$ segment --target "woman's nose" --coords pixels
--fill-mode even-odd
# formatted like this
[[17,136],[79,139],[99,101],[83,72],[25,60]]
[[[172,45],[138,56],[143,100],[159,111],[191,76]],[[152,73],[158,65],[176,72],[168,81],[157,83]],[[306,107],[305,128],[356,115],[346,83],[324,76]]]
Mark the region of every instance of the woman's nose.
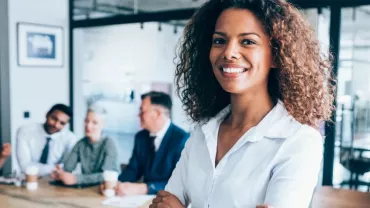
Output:
[[240,49],[238,44],[233,41],[230,41],[226,46],[224,51],[223,58],[224,60],[228,60],[239,59],[241,55],[240,54]]

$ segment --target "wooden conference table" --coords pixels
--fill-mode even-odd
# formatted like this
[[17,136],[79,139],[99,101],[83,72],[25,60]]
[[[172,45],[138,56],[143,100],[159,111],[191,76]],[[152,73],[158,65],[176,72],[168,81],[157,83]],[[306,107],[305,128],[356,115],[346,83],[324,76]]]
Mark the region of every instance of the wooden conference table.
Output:
[[312,201],[312,208],[370,208],[370,192],[361,192],[350,190],[342,189],[338,189],[330,187],[319,187],[315,192]]
[[[39,182],[39,188],[34,191],[29,191],[24,187],[18,187],[11,185],[0,185],[0,207],[3,208],[70,208],[82,208],[109,207],[101,204],[106,198],[99,194],[98,186],[86,188],[79,189],[71,188],[65,188],[65,187],[49,185],[47,180],[41,179]],[[149,202],[139,208],[148,208],[151,202]]]
[[[0,208],[50,208],[48,207],[56,208],[84,208],[107,207],[102,205],[101,202],[106,199],[98,193],[98,187],[93,187],[80,189],[68,188],[57,186],[53,186],[48,184],[47,180],[39,180],[39,188],[35,191],[28,191],[26,188],[7,185],[0,185]],[[341,189],[335,189],[331,187],[319,187],[315,192],[312,203],[312,208],[345,208],[349,207],[364,208],[370,207],[370,193],[365,193]],[[148,208],[150,203],[148,202],[140,208]]]

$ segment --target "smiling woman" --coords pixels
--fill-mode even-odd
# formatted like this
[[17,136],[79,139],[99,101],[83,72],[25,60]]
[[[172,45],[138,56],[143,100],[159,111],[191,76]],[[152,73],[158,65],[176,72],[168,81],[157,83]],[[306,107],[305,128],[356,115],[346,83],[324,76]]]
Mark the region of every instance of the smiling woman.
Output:
[[224,90],[229,93],[240,94],[246,91],[252,87],[258,87],[262,93],[268,94],[267,90],[268,76],[270,69],[273,65],[273,60],[270,45],[269,37],[255,15],[250,10],[232,8],[224,11],[220,16],[216,24],[215,30],[209,57],[215,75],[218,82]]
[[[230,97],[217,80],[217,74],[213,74],[212,70],[213,62],[207,57],[214,54],[227,43],[235,41],[242,41],[239,46],[243,46],[243,54],[248,53],[250,57],[263,48],[270,54],[273,64],[268,70],[269,75],[268,88],[269,93],[272,98],[282,100],[290,114],[299,121],[316,127],[320,121],[329,119],[333,108],[333,88],[331,74],[331,62],[320,54],[319,44],[312,29],[295,8],[284,1],[267,0],[261,1],[219,1],[215,0],[208,3],[197,12],[185,29],[184,37],[179,55],[181,61],[177,64],[176,79],[179,94],[183,102],[186,111],[194,121],[208,120],[214,116],[222,109],[230,103]],[[242,10],[235,13],[246,13],[243,18],[231,18],[223,20],[231,22],[219,22],[219,26],[224,25],[235,30],[235,25],[245,25],[245,31],[240,31],[238,39],[226,36],[225,31],[215,31],[216,23],[220,14],[228,7],[238,8]],[[251,29],[259,34],[251,34]],[[224,15],[229,16],[232,12]],[[253,63],[247,62],[248,66]],[[227,30],[228,33],[235,32]],[[250,17],[253,12],[252,19]],[[221,28],[225,30],[229,28]],[[258,35],[262,36],[263,40]]]
[[308,207],[314,188],[317,183],[323,151],[322,137],[317,129],[320,122],[330,119],[333,107],[333,90],[330,61],[321,56],[318,42],[312,29],[295,8],[284,0],[210,0],[197,11],[185,29],[176,72],[176,80],[179,95],[189,116],[198,124],[195,128],[166,187],[166,191],[159,192],[151,207],[184,207],[191,203],[193,207],[238,207],[249,208],[269,206],[279,208]]

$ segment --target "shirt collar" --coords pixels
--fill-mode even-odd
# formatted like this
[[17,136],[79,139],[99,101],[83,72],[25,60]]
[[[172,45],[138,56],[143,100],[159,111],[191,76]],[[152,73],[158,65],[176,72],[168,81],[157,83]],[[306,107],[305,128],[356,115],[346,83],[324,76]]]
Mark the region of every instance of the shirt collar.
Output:
[[164,136],[166,133],[169,127],[170,127],[171,121],[169,118],[165,123],[165,124],[162,128],[161,130],[156,133],[150,132],[150,136],[154,136],[160,138],[164,137]]
[[[258,141],[264,137],[271,138],[287,138],[291,135],[301,126],[287,111],[282,101],[278,100],[277,104],[273,108],[253,129],[253,134],[248,139],[248,141],[253,142]],[[201,128],[207,139],[212,138],[218,138],[218,129],[220,124],[226,117],[230,113],[231,109],[231,105],[229,105],[221,110],[215,117],[211,119],[207,122],[203,124]]]
[[41,124],[40,126],[42,134],[46,137],[44,138],[51,138],[51,140],[53,140],[61,135],[64,130],[64,128],[60,131],[53,134],[48,134],[45,129],[44,126],[44,124]]
[[93,141],[92,143],[88,137],[85,137],[87,144],[89,145],[94,149],[96,149],[100,147],[106,138],[102,136],[99,141],[93,143]]

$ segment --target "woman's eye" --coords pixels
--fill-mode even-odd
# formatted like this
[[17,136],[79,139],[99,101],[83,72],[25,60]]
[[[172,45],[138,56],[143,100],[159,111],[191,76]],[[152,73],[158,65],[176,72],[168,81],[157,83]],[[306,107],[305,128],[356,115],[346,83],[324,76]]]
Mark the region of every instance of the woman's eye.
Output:
[[246,39],[245,38],[242,42],[243,45],[250,45],[255,44],[253,41]]
[[212,43],[216,45],[223,44],[225,43],[225,40],[221,38],[214,38]]

